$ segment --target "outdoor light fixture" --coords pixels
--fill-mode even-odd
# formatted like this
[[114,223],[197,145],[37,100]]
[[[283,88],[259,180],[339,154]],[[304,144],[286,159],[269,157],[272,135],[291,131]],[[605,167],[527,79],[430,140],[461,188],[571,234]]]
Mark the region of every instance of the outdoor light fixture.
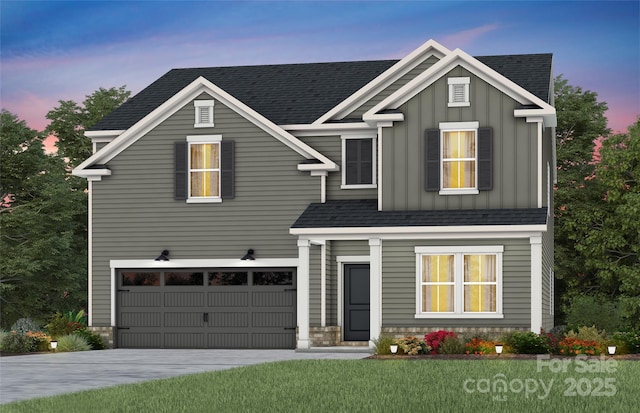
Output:
[[55,352],[57,347],[58,342],[54,340],[50,342],[50,345],[53,351]]
[[245,255],[240,259],[243,260],[255,260],[254,256],[253,258],[254,251],[253,249],[249,249]]
[[500,344],[496,344],[495,346],[495,350],[498,355],[500,355],[502,353],[503,349],[503,345]]
[[395,355],[397,353],[398,349],[398,345],[394,344],[392,345],[390,345],[390,347],[391,353]]
[[168,255],[169,257],[169,251],[167,250],[163,250],[160,255],[156,259],[155,257],[155,261],[169,261]]
[[610,355],[614,355],[616,351],[616,346],[614,345],[610,346],[607,347],[608,353]]

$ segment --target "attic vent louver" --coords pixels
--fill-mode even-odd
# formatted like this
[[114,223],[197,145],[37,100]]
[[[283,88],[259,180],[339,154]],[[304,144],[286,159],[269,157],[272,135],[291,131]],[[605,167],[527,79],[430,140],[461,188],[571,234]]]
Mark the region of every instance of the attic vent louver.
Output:
[[449,94],[449,100],[448,105],[449,107],[462,106],[470,106],[469,91],[470,77],[457,77],[455,78],[448,78]]

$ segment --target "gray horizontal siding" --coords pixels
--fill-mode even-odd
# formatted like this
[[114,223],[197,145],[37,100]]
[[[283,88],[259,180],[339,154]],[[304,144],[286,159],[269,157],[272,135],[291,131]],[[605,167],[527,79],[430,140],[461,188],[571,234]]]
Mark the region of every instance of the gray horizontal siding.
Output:
[[[326,200],[370,199],[377,199],[377,189],[341,189],[342,181],[342,171],[329,172],[327,179],[326,194]],[[321,153],[342,167],[342,140],[340,136],[324,136],[320,137],[306,137],[300,138],[301,140]],[[370,136],[376,136],[378,131],[373,131]]]
[[[383,208],[389,210],[441,209],[526,208],[537,207],[537,168],[536,164],[537,144],[537,133],[536,124],[527,124],[525,119],[515,119],[512,114],[518,103],[486,82],[458,66],[400,107],[405,116],[405,122],[395,122],[393,128],[383,128]],[[493,174],[493,191],[482,191],[477,195],[442,196],[435,192],[425,192],[424,187],[424,132],[428,129],[438,128],[439,122],[457,122],[478,120],[480,127],[492,127],[494,139]],[[470,92],[471,106],[447,108],[448,92],[447,79],[449,77],[467,76],[471,78]]]
[[[320,179],[298,171],[297,166],[303,157],[217,101],[214,110],[215,128],[193,129],[194,107],[189,103],[109,162],[112,175],[93,183],[93,320],[95,326],[110,325],[110,278],[109,259],[153,259],[163,249],[169,249],[171,258],[191,259],[202,258],[240,258],[252,247],[259,258],[297,258],[296,238],[288,234],[289,228],[310,202],[318,202],[320,194]],[[224,139],[235,140],[235,198],[225,200],[221,203],[191,204],[174,200],[173,151],[174,142],[186,140],[186,135],[202,135],[221,134]]]
[[[495,327],[526,328],[530,327],[530,245],[528,239],[508,239],[504,240],[488,240],[432,241],[417,240],[411,241],[383,241],[382,276],[382,297],[383,327],[457,328],[466,327]],[[471,320],[455,319],[416,319],[416,256],[414,250],[415,246],[460,246],[463,245],[504,245],[503,264],[503,307],[504,319],[475,319]]]

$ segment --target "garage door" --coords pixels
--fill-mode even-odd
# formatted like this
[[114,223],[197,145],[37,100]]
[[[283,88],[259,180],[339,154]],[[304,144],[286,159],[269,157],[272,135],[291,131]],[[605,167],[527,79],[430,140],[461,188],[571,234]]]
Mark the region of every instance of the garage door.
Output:
[[118,275],[117,308],[117,347],[126,348],[295,348],[296,306],[295,269],[233,270],[226,269],[176,270],[172,269],[151,271],[129,270],[119,270]]

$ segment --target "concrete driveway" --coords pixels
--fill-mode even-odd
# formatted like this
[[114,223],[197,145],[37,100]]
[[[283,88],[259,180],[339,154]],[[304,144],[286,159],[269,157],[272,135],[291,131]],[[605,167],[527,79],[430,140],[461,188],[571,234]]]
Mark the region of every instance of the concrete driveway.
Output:
[[345,352],[296,352],[292,350],[210,350],[114,349],[110,350],[0,357],[0,403],[7,403],[15,401],[61,394],[189,374],[226,369],[237,367],[276,361],[310,359],[362,359],[369,354]]

